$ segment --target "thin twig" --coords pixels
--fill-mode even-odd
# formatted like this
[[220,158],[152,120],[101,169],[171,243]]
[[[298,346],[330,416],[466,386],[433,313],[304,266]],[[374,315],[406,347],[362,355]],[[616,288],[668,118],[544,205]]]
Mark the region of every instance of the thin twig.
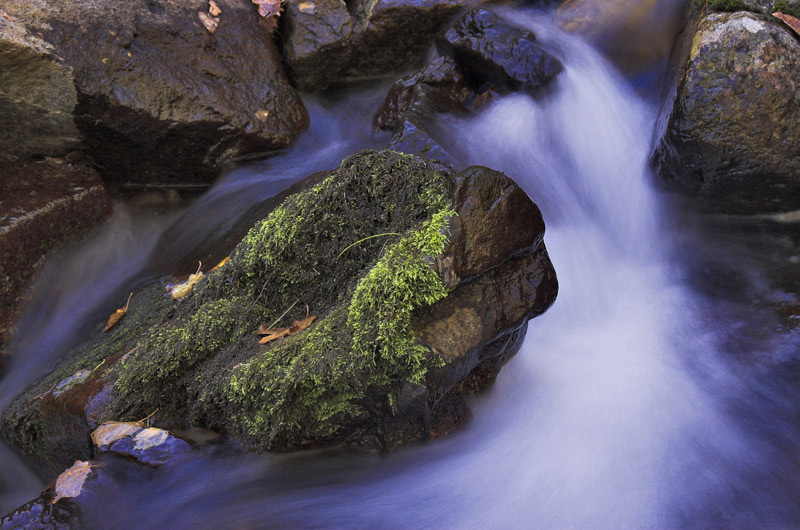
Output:
[[296,305],[298,301],[295,301],[285,312],[268,327],[266,328],[267,330],[271,329],[278,323],[279,323],[282,318]]
[[[144,418],[134,423],[142,423],[146,421],[147,421],[159,411],[159,408],[158,408],[154,410],[154,411]],[[149,427],[149,422],[148,425]]]
[[337,261],[345,252],[354,246],[367,240],[378,237],[387,236],[400,236],[401,234],[391,232],[393,233],[384,233],[372,235],[361,239],[355,242],[348,246],[343,250],[337,256],[333,261]]

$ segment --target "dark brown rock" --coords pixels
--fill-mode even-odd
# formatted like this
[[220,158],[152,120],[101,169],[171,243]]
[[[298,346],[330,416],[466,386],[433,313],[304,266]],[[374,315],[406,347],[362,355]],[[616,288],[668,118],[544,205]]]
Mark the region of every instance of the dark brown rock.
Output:
[[428,117],[433,113],[454,112],[467,112],[462,108],[473,95],[463,77],[457,68],[454,60],[449,57],[439,57],[417,72],[403,78],[392,85],[374,121],[375,128],[396,131],[410,113],[421,119]]
[[407,70],[417,65],[431,45],[434,36],[448,20],[464,9],[481,2],[465,2],[461,0],[377,0],[355,0],[346,4],[340,0],[288,0],[284,24],[283,53],[294,84],[304,90],[320,90],[335,84]]
[[209,8],[206,0],[171,0],[157,3],[144,0],[122,2],[78,0],[59,0],[42,5],[21,0],[13,0],[3,4],[11,18],[41,36],[71,70],[77,94],[77,106],[74,111],[75,122],[84,137],[84,148],[94,157],[109,182],[145,181],[208,182],[214,178],[221,163],[243,154],[280,148],[289,145],[308,124],[308,116],[299,98],[286,80],[271,35],[260,23],[255,5],[245,0],[218,0],[222,12],[217,30],[211,35],[197,16]]
[[482,9],[477,9],[467,13],[460,18],[441,35],[436,40],[437,47],[442,54],[451,56],[476,87],[485,87],[489,85],[499,89],[533,91],[559,73],[563,67],[559,61],[539,46],[533,33],[507,24],[492,12]]
[[[182,301],[165,298],[162,286],[152,285],[136,293],[125,318],[107,334],[100,333],[68,354],[65,361],[2,412],[3,437],[27,454],[42,475],[55,473],[86,449],[90,422],[139,419],[158,408],[157,421],[163,425],[194,425],[233,435],[248,449],[281,451],[343,443],[381,451],[448,433],[470,416],[464,397],[490,385],[501,366],[519,349],[527,320],[545,311],[553,303],[559,286],[542,240],[544,226],[538,209],[508,177],[486,168],[473,167],[453,176],[439,171],[420,158],[387,151],[364,151],[351,157],[317,185],[291,196],[236,247],[228,264],[206,278]],[[293,307],[300,298],[317,318],[308,329],[261,347],[253,331],[266,322],[305,318],[306,308]],[[264,259],[280,263],[279,274]]]
[[800,209],[800,95],[800,41],[787,27],[750,13],[704,13],[687,51],[673,97],[663,114],[665,130],[654,156],[658,177],[667,189],[695,197],[702,208],[712,211],[743,214]]
[[0,136],[0,165],[29,160],[33,157],[52,156],[63,156],[78,143],[80,135],[73,121],[73,110],[77,102],[77,93],[73,83],[73,71],[55,52],[52,46],[29,31],[20,23],[0,17],[0,121],[3,125],[3,132]]
[[64,160],[51,158],[44,161],[22,163],[0,168],[0,351],[10,338],[11,330],[24,288],[33,277],[41,258],[58,243],[76,236],[96,224],[111,212],[110,199],[98,174],[87,166],[71,165]]

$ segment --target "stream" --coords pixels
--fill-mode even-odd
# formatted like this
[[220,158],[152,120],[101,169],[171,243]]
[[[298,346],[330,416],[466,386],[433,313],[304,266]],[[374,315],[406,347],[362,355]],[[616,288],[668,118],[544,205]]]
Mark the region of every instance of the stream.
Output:
[[[656,98],[643,96],[590,45],[555,28],[547,13],[518,8],[499,12],[533,31],[566,68],[547,91],[535,98],[514,94],[491,102],[474,118],[441,117],[437,124],[438,140],[456,159],[501,170],[516,180],[542,209],[547,226],[545,241],[560,281],[559,299],[547,313],[531,321],[525,342],[489,391],[473,400],[473,421],[451,437],[382,457],[331,450],[275,455],[246,455],[231,442],[213,444],[182,466],[152,471],[112,457],[101,457],[106,479],[81,505],[88,528],[545,528],[798,528],[800,522],[800,329],[782,320],[773,307],[782,302],[798,303],[798,293],[774,278],[784,265],[800,260],[800,244],[791,225],[776,219],[747,220],[703,217],[655,190],[648,163],[658,108]],[[77,248],[61,250],[40,275],[31,306],[21,320],[11,362],[0,387],[2,408],[71,347],[87,337],[131,291],[165,274],[168,266],[189,256],[199,242],[222,237],[246,210],[312,172],[331,168],[360,148],[385,146],[388,136],[372,133],[370,121],[389,85],[353,91],[334,100],[306,99],[313,125],[292,150],[229,172],[208,192],[184,211],[152,218],[118,204],[111,219]],[[7,448],[0,446],[0,513],[37,496],[43,486]],[[165,257],[164,234],[176,240]]]

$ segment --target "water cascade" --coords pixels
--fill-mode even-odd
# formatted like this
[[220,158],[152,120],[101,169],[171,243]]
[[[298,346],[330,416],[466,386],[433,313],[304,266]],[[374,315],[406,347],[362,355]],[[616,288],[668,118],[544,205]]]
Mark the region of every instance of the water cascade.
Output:
[[[791,378],[777,362],[754,367],[726,351],[741,320],[708,317],[718,304],[691,289],[690,253],[696,243],[676,235],[676,210],[653,190],[648,165],[656,102],[641,100],[623,77],[584,41],[556,30],[546,15],[518,10],[500,12],[534,31],[566,67],[553,86],[539,96],[512,95],[492,102],[475,119],[443,118],[438,125],[443,146],[459,159],[502,170],[520,183],[541,208],[547,223],[547,246],[559,276],[560,296],[548,313],[532,321],[521,351],[503,370],[492,390],[475,400],[473,422],[452,437],[383,457],[325,451],[284,455],[246,455],[220,448],[168,473],[151,473],[117,462],[106,485],[84,507],[87,523],[96,528],[322,528],[615,528],[794,527],[800,520],[798,397]],[[112,300],[155,274],[147,258],[157,236],[179,223],[217,222],[201,236],[230,223],[224,206],[209,217],[210,204],[236,204],[277,192],[282,185],[317,170],[333,167],[346,153],[378,141],[367,133],[367,115],[355,126],[330,127],[349,113],[347,99],[332,111],[314,106],[311,123],[328,123],[304,138],[292,152],[232,173],[185,213],[130,232],[130,243],[121,238],[118,224],[133,225],[123,210],[77,254],[61,260],[59,286],[69,293],[47,300],[51,317],[34,306],[21,328],[18,358],[3,383],[0,402],[4,403],[47,366],[61,346],[79,338],[79,329],[113,309]],[[85,259],[116,275],[112,279],[92,270],[92,280],[81,280]],[[85,254],[106,247],[109,237],[120,243],[100,261]],[[86,311],[67,320],[75,299],[82,299]],[[750,347],[787,348],[768,339]],[[28,497],[38,494],[33,482]]]

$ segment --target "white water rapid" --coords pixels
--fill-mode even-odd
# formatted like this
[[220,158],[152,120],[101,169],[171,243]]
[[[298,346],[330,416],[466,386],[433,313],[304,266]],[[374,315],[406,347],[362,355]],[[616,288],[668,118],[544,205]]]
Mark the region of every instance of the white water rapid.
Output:
[[642,101],[607,61],[579,38],[556,31],[546,15],[516,10],[499,12],[532,30],[566,66],[551,88],[536,98],[517,94],[493,101],[475,118],[441,120],[442,145],[459,159],[501,170],[519,182],[542,210],[547,226],[545,241],[561,283],[557,301],[547,313],[531,321],[522,349],[503,370],[491,390],[473,401],[473,422],[450,438],[381,457],[326,452],[277,455],[210,454],[170,473],[148,474],[118,464],[119,483],[110,482],[83,510],[92,528],[387,528],[500,529],[797,528],[800,524],[800,445],[796,383],[775,364],[754,367],[726,351],[741,321],[708,316],[718,305],[690,288],[687,254],[693,247],[674,234],[676,209],[660,200],[648,168],[656,106]]

